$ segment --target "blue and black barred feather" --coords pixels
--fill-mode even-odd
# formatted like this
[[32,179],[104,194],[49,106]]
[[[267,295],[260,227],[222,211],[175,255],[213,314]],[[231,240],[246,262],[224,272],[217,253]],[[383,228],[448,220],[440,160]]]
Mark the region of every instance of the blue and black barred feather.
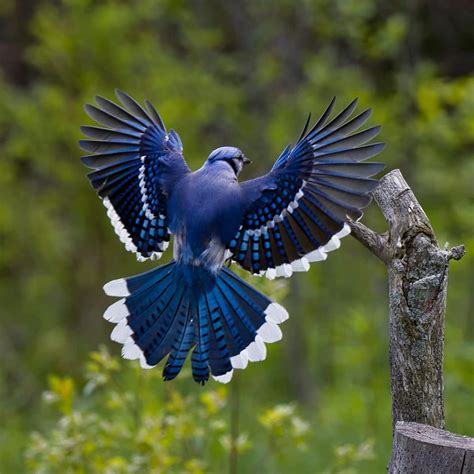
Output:
[[353,133],[366,122],[370,115],[370,109],[350,119],[358,101],[353,101],[333,119],[328,122],[334,103],[334,99],[314,126],[308,132],[308,120],[296,145],[287,147],[277,160],[270,173],[263,177],[242,183],[243,192],[251,197],[239,231],[228,245],[233,260],[254,274],[264,274],[271,279],[277,276],[290,276],[293,271],[306,271],[310,262],[324,259],[327,252],[339,246],[339,239],[348,233],[347,219],[359,219],[362,215],[361,209],[371,203],[369,193],[377,184],[377,180],[370,178],[385,167],[380,163],[362,163],[383,149],[382,143],[366,144],[379,133],[380,127],[372,127],[360,132]]
[[182,157],[182,144],[178,135],[172,130],[168,133],[160,116],[151,104],[147,103],[148,112],[127,94],[117,90],[116,94],[123,106],[118,105],[102,97],[96,97],[97,106],[86,104],[86,111],[90,117],[105,127],[84,126],[80,129],[92,139],[80,140],[80,147],[93,154],[82,157],[83,163],[95,170],[87,175],[102,200],[117,234],[128,250],[136,253],[139,260],[150,258],[159,258],[167,246],[170,238],[166,202],[166,188],[163,184],[163,175],[169,176],[170,160],[178,170],[189,170]]
[[198,301],[197,308],[197,313],[199,317],[193,319],[197,344],[192,353],[191,362],[194,380],[199,383],[203,384],[209,379],[209,329],[210,317],[208,311],[207,304],[205,300],[205,295],[201,295]]
[[179,326],[173,346],[163,371],[163,376],[164,380],[172,380],[178,375],[182,368],[186,359],[188,353],[195,344],[195,337],[194,328],[191,319],[192,318],[191,303],[186,310],[188,311],[184,321],[179,323]]
[[210,317],[209,346],[209,363],[213,376],[221,376],[232,371],[232,365],[230,361],[230,354],[227,345],[224,328],[224,320],[221,309],[218,305],[213,291],[209,291],[205,296],[206,300],[208,313]]

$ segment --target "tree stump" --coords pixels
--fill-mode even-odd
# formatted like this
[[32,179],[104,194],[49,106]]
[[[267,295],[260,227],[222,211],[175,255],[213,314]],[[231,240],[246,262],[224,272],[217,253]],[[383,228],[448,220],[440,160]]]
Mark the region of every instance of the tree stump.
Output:
[[456,434],[426,425],[410,422],[397,422],[395,429],[394,442],[388,474],[474,474],[474,439],[469,437]]

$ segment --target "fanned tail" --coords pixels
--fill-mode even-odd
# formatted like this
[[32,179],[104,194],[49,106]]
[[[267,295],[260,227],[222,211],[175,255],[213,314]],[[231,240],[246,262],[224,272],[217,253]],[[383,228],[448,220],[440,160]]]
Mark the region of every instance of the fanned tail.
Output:
[[169,355],[163,370],[163,380],[172,380],[179,374],[190,351],[193,377],[196,382],[203,384],[208,380],[210,373],[218,382],[226,383],[231,380],[234,369],[244,369],[250,361],[258,361],[266,358],[266,344],[280,340],[282,335],[278,325],[289,317],[286,310],[253,288],[228,269],[223,268],[216,277],[202,269],[198,270],[172,262],[146,273],[132,277],[113,281],[103,287],[107,295],[123,297],[107,309],[103,317],[116,325],[111,335],[112,340],[123,344],[122,356],[127,359],[138,359],[143,368],[152,368]]

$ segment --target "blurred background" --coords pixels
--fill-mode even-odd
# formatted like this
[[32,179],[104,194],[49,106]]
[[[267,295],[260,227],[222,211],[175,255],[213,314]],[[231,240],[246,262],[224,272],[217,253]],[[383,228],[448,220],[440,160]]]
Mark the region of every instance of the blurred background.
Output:
[[[383,124],[381,139],[388,145],[380,158],[388,169],[400,168],[429,216],[441,245],[466,244],[467,257],[451,265],[446,330],[445,387],[447,429],[473,436],[474,280],[474,7],[470,0],[363,0],[185,1],[1,0],[0,11],[0,472],[89,473],[171,472],[384,473],[392,443],[389,383],[387,286],[384,266],[350,236],[328,260],[289,280],[256,284],[288,308],[292,317],[284,326],[284,341],[270,347],[266,362],[249,365],[228,387],[212,381],[204,387],[194,384],[187,369],[175,383],[162,383],[160,369],[145,372],[119,358],[120,346],[109,342],[110,326],[100,317],[111,301],[100,290],[105,281],[151,269],[154,263],[139,264],[116,238],[104,209],[86,179],[77,144],[80,125],[89,123],[82,106],[97,94],[112,98],[115,86],[157,105],[167,125],[180,133],[190,167],[197,169],[212,149],[225,144],[239,146],[255,163],[246,169],[244,179],[266,172],[284,146],[296,139],[309,111],[317,115],[335,94],[340,108],[357,96],[361,106],[375,109],[370,124]],[[363,221],[380,232],[386,227],[376,206],[370,206]]]

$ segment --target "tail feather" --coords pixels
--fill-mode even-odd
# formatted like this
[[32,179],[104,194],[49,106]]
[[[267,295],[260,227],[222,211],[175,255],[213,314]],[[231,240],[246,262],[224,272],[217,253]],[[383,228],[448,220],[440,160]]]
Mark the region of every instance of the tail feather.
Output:
[[104,285],[103,289],[108,296],[127,297],[131,295],[136,296],[146,291],[150,287],[164,278],[171,275],[173,269],[174,261],[167,264],[138,275],[126,278],[123,278],[111,281]]
[[188,310],[189,302],[184,300],[184,292],[183,292],[177,304],[170,307],[169,311],[170,317],[168,322],[162,326],[156,337],[152,339],[152,342],[149,346],[148,353],[145,353],[148,363],[155,365],[159,363],[165,356],[169,354],[172,349],[176,336],[179,331],[181,326],[185,323]]
[[222,277],[224,281],[228,282],[229,285],[237,285],[240,290],[239,294],[246,296],[246,299],[250,299],[256,304],[260,306],[265,307],[272,303],[270,299],[261,293],[257,291],[249,284],[244,280],[240,278],[234,273],[226,268],[222,269]]
[[249,285],[228,269],[223,269],[217,282],[217,286],[221,293],[221,306],[229,331],[232,336],[237,332],[239,337],[232,337],[233,346],[229,344],[232,368],[245,368],[249,361],[258,361],[266,358],[266,351],[265,342],[271,343],[281,339],[282,334],[277,325],[284,321],[288,318],[286,310],[263,295]]
[[188,310],[184,324],[180,327],[171,351],[163,371],[163,376],[164,380],[172,380],[178,375],[182,368],[189,352],[195,343],[195,337],[194,328],[191,321],[191,306],[188,306]]
[[194,283],[183,277],[189,270],[185,266],[173,262],[138,276],[114,281],[104,286],[106,293],[124,297],[108,308],[104,315],[105,319],[116,324],[111,336],[112,339],[123,344],[122,357],[129,359],[139,359],[142,367],[151,368],[169,354],[163,370],[164,381],[174,379],[182,368],[188,353],[192,350],[191,363],[194,381],[203,384],[209,379],[210,374],[219,382],[226,383],[231,380],[234,369],[244,369],[250,361],[263,360],[266,356],[266,343],[271,343],[281,339],[282,335],[278,325],[288,318],[286,310],[260,293],[228,269],[222,269],[217,276],[201,272],[191,272],[199,279]]
[[[246,299],[242,300],[241,306],[246,304],[249,308],[247,314],[257,315],[257,317],[254,316],[253,323],[257,333],[262,338],[264,342],[274,342],[282,338],[281,332],[277,325],[270,321],[267,321],[265,311],[273,302],[265,296],[254,289],[244,281],[239,279],[236,275],[229,271],[226,271],[223,278],[230,285],[239,283],[244,293],[239,296],[241,300],[244,295]],[[273,331],[275,335],[271,335]]]
[[[256,329],[246,316],[240,309],[237,302],[229,293],[229,289],[218,283],[219,289],[223,293],[229,308],[226,316],[234,322],[239,334],[241,343],[238,346],[238,350],[234,350],[231,354],[231,362],[234,368],[244,368],[247,366],[249,359],[246,349],[254,342],[257,336]],[[234,365],[234,359],[236,356],[236,365]],[[252,362],[254,358],[252,354],[251,358]]]
[[217,284],[222,293],[223,293],[231,306],[233,311],[236,315],[236,323],[239,324],[240,323],[250,334],[251,341],[255,338],[256,334],[256,327],[258,327],[258,323],[254,325],[250,318],[253,316],[261,316],[258,314],[254,314],[245,312],[241,306],[236,293],[233,286],[230,286],[223,281],[218,281]]
[[[211,291],[205,295],[211,321],[210,327],[209,350],[209,364],[214,378],[222,376],[232,371],[232,367],[226,341],[223,323],[224,323],[220,308],[219,307],[214,296],[214,291]],[[227,374],[226,378],[230,376]]]
[[130,313],[129,320],[135,324],[140,324],[136,329],[137,336],[141,336],[152,323],[154,319],[152,318],[156,318],[157,306],[162,299],[166,297],[169,292],[173,282],[171,277],[169,276],[163,279],[155,286],[148,287],[146,291],[140,295],[140,294],[133,293],[130,297],[126,298],[126,303]]
[[174,282],[167,281],[164,286],[159,285],[150,291],[150,297],[146,296],[142,300],[138,299],[127,301],[127,306],[130,312],[128,319],[129,325],[133,329],[136,341],[142,344],[148,344],[165,323],[172,317],[169,311],[165,311],[170,304],[175,294]]
[[228,343],[229,350],[231,354],[239,354],[252,340],[252,334],[243,326],[241,324],[237,328],[237,323],[238,317],[224,295],[220,290],[217,284],[215,294],[218,304],[221,309],[224,320],[224,326]]
[[197,317],[193,319],[195,330],[197,344],[192,353],[191,359],[193,376],[194,380],[199,383],[203,384],[208,380],[209,376],[208,341],[209,335],[209,316],[206,304],[203,297],[200,297],[198,304],[198,312]]
[[[134,318],[131,322],[132,328],[137,331],[137,336],[136,341],[143,345],[147,345],[147,350],[151,353],[156,342],[162,340],[167,336],[167,332],[174,320],[178,312],[183,292],[183,289],[179,290],[173,282],[156,302],[154,305],[150,307],[143,313]],[[146,319],[142,316],[146,315]]]

